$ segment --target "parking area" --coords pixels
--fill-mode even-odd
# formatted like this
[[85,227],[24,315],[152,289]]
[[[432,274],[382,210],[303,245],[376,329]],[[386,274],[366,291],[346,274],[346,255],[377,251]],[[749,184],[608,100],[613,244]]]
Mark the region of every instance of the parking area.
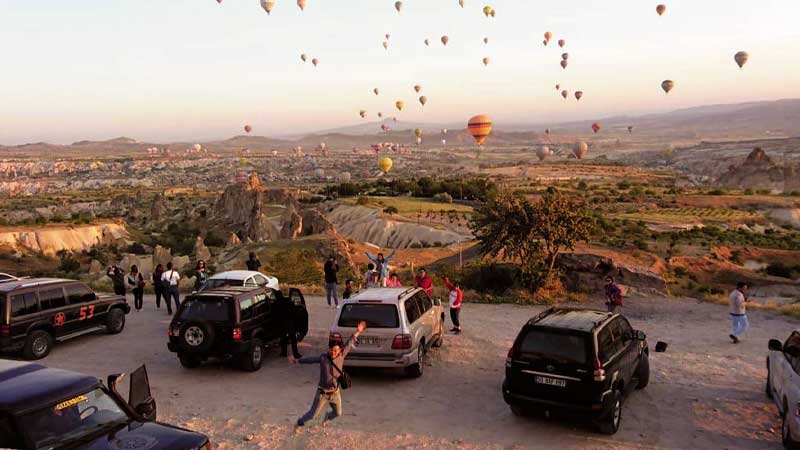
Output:
[[[646,390],[632,393],[624,407],[621,431],[612,437],[595,434],[591,426],[582,422],[514,417],[502,399],[501,391],[506,353],[521,326],[542,307],[466,304],[462,313],[464,332],[459,336],[447,335],[443,348],[434,350],[422,379],[405,379],[400,373],[359,370],[353,376],[353,388],[344,393],[344,416],[328,427],[309,427],[294,435],[292,424],[309,406],[317,379],[317,366],[291,365],[272,348],[260,372],[247,373],[215,363],[187,371],[166,348],[166,330],[170,319],[164,309],[155,312],[153,298],[145,298],[145,311],[129,313],[126,328],[121,334],[86,336],[58,345],[43,363],[101,376],[147,364],[161,419],[209,434],[216,448],[313,449],[363,448],[500,449],[516,448],[607,449],[780,449],[780,423],[774,407],[764,396],[765,362],[768,338],[784,339],[799,323],[791,318],[757,313],[751,315],[752,329],[742,344],[732,345],[728,339],[727,307],[688,300],[649,298],[630,298],[625,312],[634,326],[646,332],[652,347],[658,339],[669,344],[667,353],[653,354],[651,384]],[[306,355],[323,352],[327,341],[327,331],[335,311],[325,307],[323,298],[308,298],[311,331],[299,350]]]

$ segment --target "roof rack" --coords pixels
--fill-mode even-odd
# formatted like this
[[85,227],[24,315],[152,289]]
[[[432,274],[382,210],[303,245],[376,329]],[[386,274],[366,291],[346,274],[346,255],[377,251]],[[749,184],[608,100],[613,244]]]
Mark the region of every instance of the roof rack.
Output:
[[403,297],[410,292],[415,291],[413,290],[418,289],[415,287],[411,287],[406,289],[399,294],[397,298],[399,300]]
[[45,285],[63,282],[70,281],[76,281],[74,280],[50,279],[43,279],[41,280],[37,280],[27,283],[23,283],[18,285],[17,287],[20,288],[37,287],[35,286]]

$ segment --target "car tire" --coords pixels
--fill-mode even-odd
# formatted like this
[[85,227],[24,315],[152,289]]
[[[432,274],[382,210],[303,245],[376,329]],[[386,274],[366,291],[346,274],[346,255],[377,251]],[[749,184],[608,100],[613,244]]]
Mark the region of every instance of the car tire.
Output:
[[439,328],[438,332],[438,336],[436,340],[433,342],[432,347],[439,348],[443,346],[445,332],[444,331],[444,317],[442,317]]
[[638,383],[635,389],[644,389],[649,384],[650,372],[649,358],[646,353],[642,353],[637,373]]
[[769,358],[767,358],[767,374],[765,386],[765,393],[767,397],[767,398],[772,399],[773,397],[772,387],[771,382],[771,372],[770,367]]
[[305,306],[297,306],[294,315],[294,321],[293,321],[295,329],[297,341],[300,342],[307,336],[308,330],[309,316]]
[[258,371],[263,363],[264,351],[263,345],[260,339],[254,338],[251,342],[250,347],[246,353],[241,356],[241,367],[243,371],[253,372]]
[[204,353],[211,349],[215,338],[214,328],[211,324],[205,321],[189,321],[182,325],[178,335],[178,339],[181,349],[187,353]]
[[513,415],[517,417],[525,417],[529,415],[529,411],[523,407],[518,405],[510,405],[510,409]]
[[54,342],[53,336],[49,332],[42,330],[35,330],[30,332],[24,344],[22,355],[24,359],[31,360],[37,360],[46,357],[50,352],[53,346]]
[[424,371],[424,367],[425,349],[424,342],[420,342],[418,349],[418,362],[409,366],[405,370],[408,377],[414,378],[418,378],[422,376]]
[[782,419],[782,425],[781,429],[782,435],[782,442],[785,449],[792,450],[796,450],[800,447],[800,443],[794,440],[791,435],[791,431],[789,425],[789,414],[788,407],[784,404],[784,410],[781,415]]
[[595,421],[595,425],[600,433],[608,435],[614,435],[619,429],[622,416],[622,406],[623,400],[621,392],[619,390],[615,390],[612,395],[611,407],[609,409],[605,414]]
[[179,354],[178,356],[180,363],[184,368],[191,369],[197,368],[201,365],[201,361],[198,357],[191,355],[183,354]]
[[108,334],[118,334],[123,331],[125,324],[125,314],[123,310],[119,308],[112,308],[108,313],[106,320],[106,330]]

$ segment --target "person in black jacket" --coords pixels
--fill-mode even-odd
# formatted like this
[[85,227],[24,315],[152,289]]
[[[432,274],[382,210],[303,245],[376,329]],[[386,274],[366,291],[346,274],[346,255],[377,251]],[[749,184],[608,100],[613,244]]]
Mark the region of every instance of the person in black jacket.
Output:
[[250,252],[249,255],[248,259],[246,262],[247,269],[251,271],[259,271],[260,268],[262,264],[261,263],[255,252]]
[[126,292],[125,280],[124,273],[118,266],[114,265],[107,268],[107,276],[111,279],[115,294],[118,295],[125,296]]
[[[326,296],[328,306],[338,307],[338,280],[337,275],[339,268],[338,263],[334,256],[330,256],[327,260],[324,266],[324,272]],[[334,305],[331,304],[331,297],[334,301]]]
[[278,296],[275,305],[275,309],[278,320],[278,324],[281,328],[281,337],[280,341],[281,349],[281,356],[287,357],[287,344],[291,342],[293,356],[296,360],[302,357],[297,348],[297,335],[295,323],[294,305],[290,298],[277,291],[276,294]]

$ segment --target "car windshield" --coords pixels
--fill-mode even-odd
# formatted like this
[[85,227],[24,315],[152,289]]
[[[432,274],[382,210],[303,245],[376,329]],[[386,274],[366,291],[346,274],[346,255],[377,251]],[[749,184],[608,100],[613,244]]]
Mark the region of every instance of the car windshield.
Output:
[[558,362],[587,364],[587,341],[586,336],[560,333],[544,330],[531,329],[522,341],[519,351],[524,355],[542,358]]
[[20,417],[20,427],[37,449],[50,449],[58,447],[67,441],[78,439],[100,430],[113,427],[128,421],[128,416],[111,397],[106,394],[103,390],[98,388],[94,390],[61,402],[24,415]]
[[225,279],[209,279],[204,283],[203,289],[205,290],[222,287],[233,286],[243,286],[243,280]]
[[397,306],[388,304],[361,304],[355,303],[344,305],[338,322],[338,326],[343,327],[356,327],[360,321],[365,321],[368,328],[399,328],[399,322]]
[[213,297],[200,296],[196,297],[190,297],[186,299],[182,307],[179,318],[183,320],[190,320],[194,319],[216,321],[227,321],[229,318],[229,303],[222,297]]
[[0,294],[0,323],[5,323],[6,313],[6,298],[5,294]]

